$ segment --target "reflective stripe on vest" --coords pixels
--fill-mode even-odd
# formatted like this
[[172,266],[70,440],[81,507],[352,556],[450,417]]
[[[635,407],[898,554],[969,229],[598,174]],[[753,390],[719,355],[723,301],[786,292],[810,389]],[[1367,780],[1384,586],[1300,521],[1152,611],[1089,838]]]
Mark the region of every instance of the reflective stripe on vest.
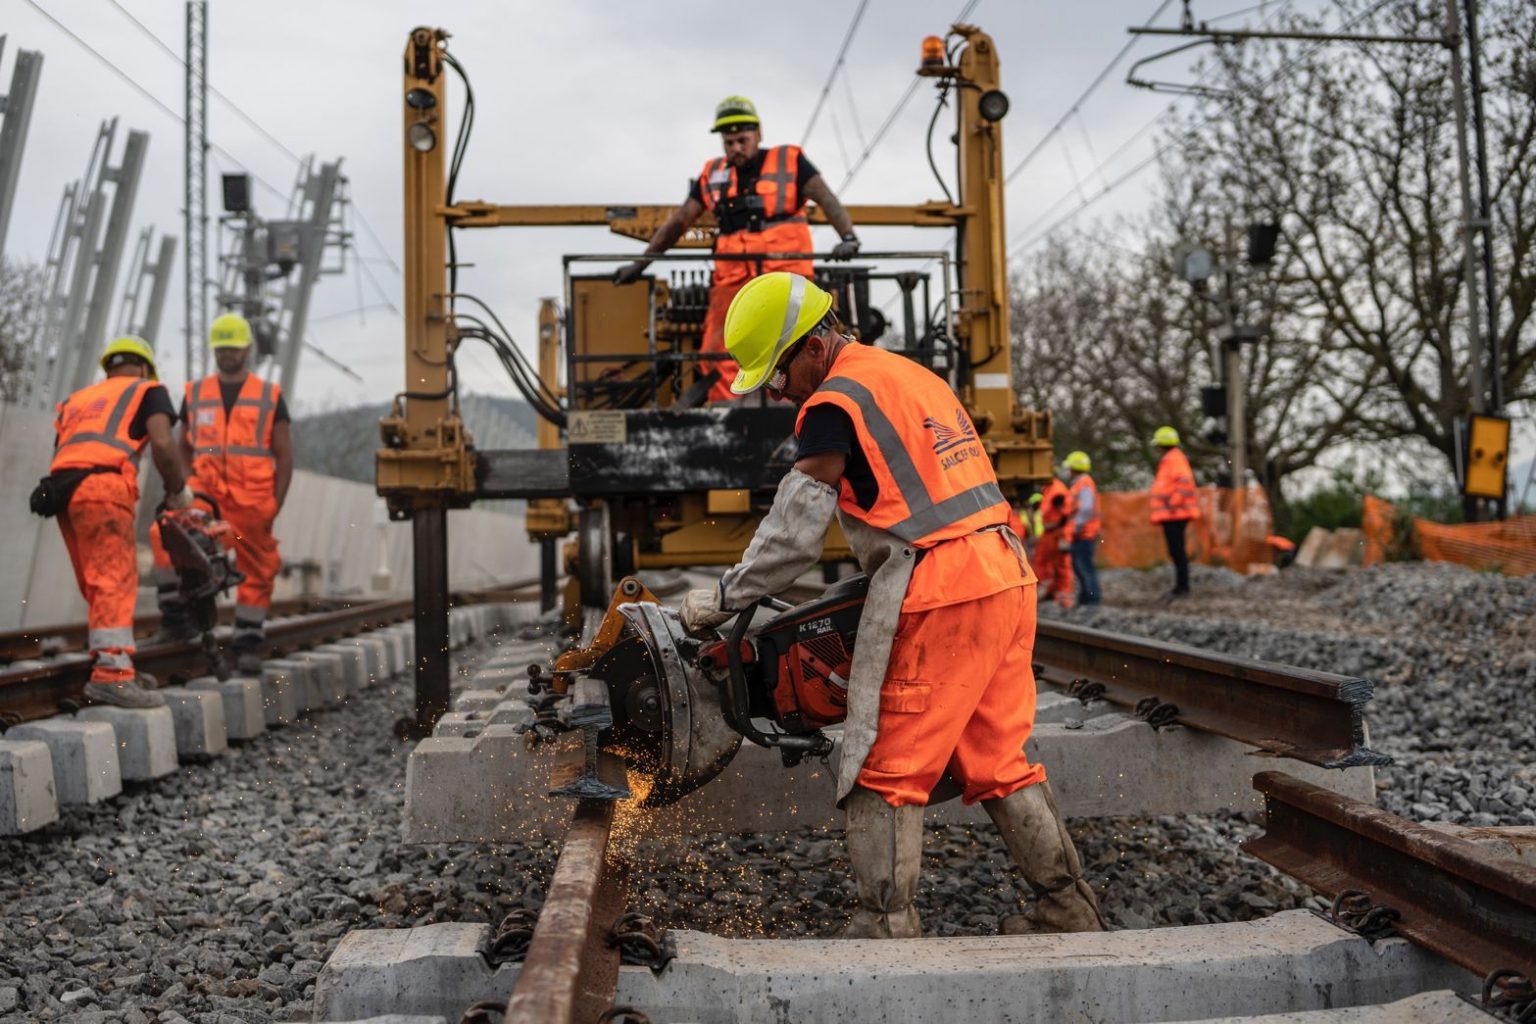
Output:
[[[125,386],[112,383],[125,378],[109,378],[72,395],[58,406],[55,421],[58,438],[53,462],[58,463],[60,453],[67,448],[84,444],[98,444],[106,446],[120,453],[122,457],[92,461],[92,465],[110,466],[123,463],[137,456],[148,439],[136,442],[129,438],[127,428],[142,399],[142,395],[152,382],[135,377]],[[106,385],[122,388],[106,420],[97,431],[66,432],[64,417],[72,402],[85,403],[96,391],[111,390]]]
[[[280,391],[277,386],[248,374],[235,401],[226,411],[217,375],[211,375],[198,382],[186,385],[187,422],[186,437],[194,452],[193,474],[201,486],[219,489],[230,487],[230,459],[274,459],[270,436]],[[247,426],[248,420],[235,421],[237,411],[256,409],[254,423]],[[240,486],[238,475],[232,486]]]
[[[936,502],[901,435],[868,387],[848,376],[839,375],[828,378],[817,391],[842,395],[851,400],[858,408],[865,432],[876,447],[907,511],[904,519],[883,528],[905,542],[916,543],[945,528],[958,524],[972,516],[995,507],[998,511],[997,523],[1006,523],[1010,510],[994,477]],[[849,514],[861,514],[844,505]],[[903,360],[901,356],[891,355],[893,359]],[[916,364],[908,364],[923,372]]]
[[[791,144],[765,148],[763,164],[753,190],[764,197],[764,218],[767,223],[806,222],[803,212],[804,202],[798,191],[799,148]],[[737,170],[722,156],[707,161],[699,176],[700,196],[707,210],[713,211],[720,204],[740,194],[740,180]],[[758,183],[768,185],[768,190],[756,187]]]

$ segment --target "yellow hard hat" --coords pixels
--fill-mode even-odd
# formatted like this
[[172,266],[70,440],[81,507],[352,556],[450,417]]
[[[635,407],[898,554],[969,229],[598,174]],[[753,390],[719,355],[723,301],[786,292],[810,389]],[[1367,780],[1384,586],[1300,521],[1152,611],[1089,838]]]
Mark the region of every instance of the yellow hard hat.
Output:
[[1068,470],[1083,472],[1091,472],[1091,461],[1087,453],[1079,450],[1068,453],[1063,463]]
[[712,131],[717,132],[759,126],[760,120],[754,104],[744,96],[733,95],[725,98],[717,104]]
[[244,317],[234,313],[226,313],[217,317],[211,324],[209,334],[209,343],[211,348],[248,348],[252,343],[252,331],[249,323]]
[[802,276],[786,272],[772,272],[753,278],[735,295],[727,313],[724,333],[726,349],[741,369],[730,385],[734,394],[751,394],[765,384],[784,352],[820,322],[832,305],[832,296]]
[[1152,439],[1155,446],[1168,447],[1178,446],[1181,442],[1177,431],[1173,426],[1165,425],[1157,428]]
[[134,335],[127,335],[115,339],[106,346],[99,361],[103,371],[111,369],[109,363],[114,356],[125,354],[136,356],[144,361],[148,366],[150,379],[158,380],[155,356],[151,345],[142,338]]

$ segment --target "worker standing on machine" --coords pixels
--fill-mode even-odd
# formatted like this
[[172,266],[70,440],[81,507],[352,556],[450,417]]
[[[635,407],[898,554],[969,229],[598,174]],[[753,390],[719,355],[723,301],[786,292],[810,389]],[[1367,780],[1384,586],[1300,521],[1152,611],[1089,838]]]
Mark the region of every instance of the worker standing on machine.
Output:
[[[830,254],[835,260],[855,257],[860,244],[848,213],[798,146],[788,144],[764,148],[761,144],[761,126],[754,104],[742,96],[729,96],[718,104],[712,131],[720,135],[725,155],[709,160],[690,184],[688,198],[653,235],[644,253],[659,256],[678,242],[706,209],[713,214],[719,227],[713,251],[718,255],[810,253],[814,245],[804,209],[808,200],[817,203],[841,238]],[[725,355],[724,331],[726,314],[734,297],[748,281],[766,272],[789,271],[808,278],[814,275],[810,260],[716,259],[711,281],[710,299],[703,327],[701,352]],[[702,362],[700,369],[702,375],[719,374],[709,390],[710,400],[729,400],[740,396],[729,387],[737,371],[729,359]],[[643,259],[621,266],[613,278],[624,285],[639,279],[650,260]]]
[[898,354],[854,342],[831,313],[832,296],[801,276],[774,272],[748,282],[730,306],[724,341],[740,370],[731,383],[735,394],[766,393],[799,404],[797,458],[739,563],[713,589],[689,591],[680,614],[690,632],[718,625],[762,598],[779,593],[818,561],[834,514],[870,580],[851,668],[837,799],[847,812],[847,843],[860,903],[844,937],[915,937],[922,931],[913,900],[920,868],[923,808],[942,781],[969,804],[980,800],[1036,897],[1033,911],[1004,920],[1004,933],[1100,930],[1103,923],[1041,766],[1029,764],[1023,749],[1033,727],[1036,694],[1031,662],[1035,628],[1034,576],[1011,524],[1015,519],[970,419],[944,380]]
[[[193,469],[192,487],[217,501],[221,518],[231,526],[237,565],[245,577],[237,589],[232,645],[240,672],[259,671],[259,655],[276,575],[282,560],[272,528],[289,490],[293,468],[290,417],[280,387],[249,372],[252,331],[246,318],[229,312],[214,319],[210,329],[210,343],[218,368],[216,373],[187,385],[182,410],[181,450]],[[163,634],[168,639],[195,635],[189,611],[179,594],[168,558],[157,541],[155,549]]]
[[110,342],[99,361],[107,378],[72,394],[57,406],[55,449],[49,474],[32,494],[32,511],[57,518],[81,592],[88,605],[88,646],[95,660],[84,693],[91,700],[131,708],[159,707],[164,698],[139,684],[131,658],[136,649],[133,624],[138,586],[134,525],[138,500],[138,463],[146,445],[165,485],[168,508],[185,508],[193,501],[172,433],[176,413],[164,385],[159,384],[153,350],[143,339],[127,335]]

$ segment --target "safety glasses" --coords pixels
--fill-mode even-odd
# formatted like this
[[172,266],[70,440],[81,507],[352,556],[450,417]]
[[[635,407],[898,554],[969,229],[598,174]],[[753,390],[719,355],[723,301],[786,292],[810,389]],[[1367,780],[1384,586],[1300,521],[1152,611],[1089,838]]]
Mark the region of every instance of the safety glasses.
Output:
[[787,370],[804,346],[805,342],[803,338],[802,341],[792,346],[785,354],[769,377],[765,385],[767,389],[777,394],[782,394],[788,383]]

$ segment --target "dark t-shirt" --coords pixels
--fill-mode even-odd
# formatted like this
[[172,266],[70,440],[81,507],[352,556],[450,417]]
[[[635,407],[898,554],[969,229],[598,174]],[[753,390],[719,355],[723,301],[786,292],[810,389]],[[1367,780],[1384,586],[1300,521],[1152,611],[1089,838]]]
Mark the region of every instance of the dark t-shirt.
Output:
[[861,509],[870,510],[878,497],[878,483],[864,454],[850,417],[844,410],[832,404],[819,404],[808,410],[803,418],[798,438],[797,459],[828,452],[840,452],[847,456],[844,478],[852,489],[856,503]]
[[[737,172],[739,190],[740,194],[749,194],[753,189],[762,169],[769,147],[762,147],[754,158]],[[796,180],[797,190],[803,195],[803,190],[808,181],[819,173],[817,169],[802,151],[798,161]],[[700,189],[699,178],[696,176],[690,180],[688,197],[702,205],[704,201]]]
[[[219,379],[219,385],[226,418],[231,415],[243,385],[244,380],[232,382]],[[274,425],[290,421],[290,416],[286,406],[284,397],[280,395],[277,401],[273,421]],[[184,398],[180,412],[181,417],[184,422],[188,415],[187,405]]]
[[169,418],[171,427],[177,422],[177,414],[168,391],[163,385],[155,384],[147,389],[136,413],[129,426],[129,438],[135,441],[142,440],[147,434],[147,421],[149,416],[156,414],[164,414]]

